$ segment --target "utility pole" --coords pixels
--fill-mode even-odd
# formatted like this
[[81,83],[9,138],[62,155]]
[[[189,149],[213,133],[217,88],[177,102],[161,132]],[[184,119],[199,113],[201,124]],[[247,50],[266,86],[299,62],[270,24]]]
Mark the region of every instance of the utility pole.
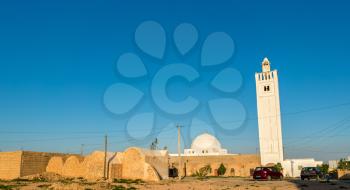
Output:
[[183,126],[177,125],[178,133],[178,158],[179,166],[178,175],[180,181],[181,179],[182,170],[181,155],[181,137],[180,128]]
[[84,144],[81,144],[80,155],[83,156],[84,152]]
[[103,175],[105,180],[106,178],[106,174],[107,168],[106,163],[107,165],[107,135],[105,135],[105,144],[104,142],[105,146],[104,163],[104,170],[103,173],[104,171]]

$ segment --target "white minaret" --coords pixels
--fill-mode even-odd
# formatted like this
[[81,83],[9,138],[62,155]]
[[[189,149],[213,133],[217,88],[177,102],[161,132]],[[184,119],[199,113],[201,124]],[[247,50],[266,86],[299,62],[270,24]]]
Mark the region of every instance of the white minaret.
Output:
[[259,137],[261,164],[264,165],[271,163],[282,163],[283,159],[283,146],[282,141],[281,122],[280,105],[279,92],[278,77],[277,70],[270,71],[270,63],[268,59],[264,58],[262,65],[262,72],[255,74],[256,83],[257,105],[258,115]]

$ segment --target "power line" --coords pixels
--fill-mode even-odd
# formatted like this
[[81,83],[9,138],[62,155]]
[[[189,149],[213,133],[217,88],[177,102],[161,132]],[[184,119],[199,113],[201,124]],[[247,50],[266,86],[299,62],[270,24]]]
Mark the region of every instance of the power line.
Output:
[[[317,111],[331,109],[339,107],[346,106],[350,105],[350,101],[345,103],[337,104],[312,108],[302,110],[293,112],[289,112],[278,114],[267,116],[262,117],[258,117],[243,119],[228,121],[223,121],[217,122],[221,124],[226,123],[231,123],[231,124],[239,122],[253,120],[257,120],[260,118],[269,118],[279,116],[286,116],[295,115],[308,112],[312,112]],[[48,132],[40,131],[35,132],[33,131],[0,131],[0,133],[5,134],[42,134],[61,133],[80,134],[94,134],[99,133],[103,134],[107,132],[108,133],[116,133],[123,132],[126,130],[111,130],[107,131],[51,131],[53,132],[46,131]],[[217,123],[211,122],[208,123],[211,124],[215,124]],[[192,125],[195,126],[197,125]]]
[[290,143],[286,143],[290,145],[303,143],[304,144],[309,142],[315,140],[320,140],[319,138],[317,139],[316,138],[314,134],[325,134],[330,135],[328,134],[335,130],[343,127],[348,125],[344,125],[350,120],[349,116],[346,117],[332,125],[323,129],[316,131],[309,135],[303,137],[302,140],[296,141]]
[[[28,140],[10,141],[0,141],[0,142],[11,143],[35,142],[52,141],[57,141],[73,139],[86,139],[94,137],[100,137],[100,135],[96,135],[94,136],[72,137],[53,138],[35,139]],[[347,105],[349,105],[350,103],[342,103],[344,104],[340,104],[315,108],[308,109],[295,112],[292,112],[286,113],[283,115],[293,115],[308,112],[321,110],[326,109],[330,109]],[[348,121],[348,117],[336,123],[336,124],[321,130],[320,131],[321,134],[329,130],[334,129],[338,129],[344,125],[342,122],[344,122]],[[131,139],[125,139],[127,140],[117,141],[111,141],[110,143],[114,144],[125,143],[134,143],[138,141],[139,140]],[[311,135],[304,137],[297,137],[299,138],[303,138],[302,141],[298,141],[293,142],[295,143],[307,142],[311,140],[315,140],[315,136]],[[158,134],[158,133],[168,131],[165,129],[172,126],[170,124],[166,127],[148,134],[148,136],[150,136]],[[91,147],[96,146],[100,146],[103,144],[84,144],[84,146],[88,146]],[[83,132],[78,134],[88,134],[93,131],[88,132]],[[119,131],[117,130],[112,130],[111,133]],[[237,121],[232,121],[230,122],[226,122],[229,123],[235,122]],[[174,128],[169,128],[170,131]],[[16,133],[12,131],[11,133],[15,134]],[[192,126],[197,126],[193,124],[192,124]],[[22,132],[18,133],[22,135]],[[294,144],[293,143],[287,143],[290,144]],[[219,123],[223,123],[225,122],[221,122]],[[324,136],[322,137],[326,137],[328,136]],[[122,131],[125,132],[125,130]],[[321,137],[323,136],[318,136]]]
[[312,149],[298,148],[294,148],[286,147],[286,149],[294,151],[305,151],[318,153],[322,153],[337,154],[347,154],[350,152],[348,151],[343,151],[345,152],[339,151],[332,151],[316,150]]
[[[44,139],[39,138],[33,139],[24,140],[12,141],[13,140],[5,141],[0,141],[0,142],[5,143],[16,143],[31,142],[35,142],[52,141],[68,140],[81,139],[89,139],[95,137],[101,137],[101,135],[94,135],[92,136],[73,137],[69,137],[53,138],[42,138]],[[166,127],[159,130],[153,132],[147,135],[154,135],[160,132],[165,131],[167,131],[164,129],[173,129],[169,127],[173,127],[170,125]],[[118,136],[109,136],[112,137],[120,137]],[[127,140],[126,140],[122,142],[129,141]],[[86,144],[84,145],[88,145],[90,144]],[[123,132],[125,132],[124,130]]]

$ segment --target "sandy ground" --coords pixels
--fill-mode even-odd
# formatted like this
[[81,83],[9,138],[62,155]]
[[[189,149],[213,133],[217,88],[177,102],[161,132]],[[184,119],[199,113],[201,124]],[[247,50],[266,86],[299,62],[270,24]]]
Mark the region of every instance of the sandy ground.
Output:
[[231,189],[238,190],[323,190],[350,189],[350,181],[339,181],[335,180],[328,183],[313,180],[309,181],[303,181],[295,179],[286,179],[283,181],[257,181],[247,178],[209,178],[205,179],[191,178],[185,178],[181,181],[175,180],[165,180],[155,183],[147,183],[143,182],[139,183],[131,182],[114,183],[102,181],[98,182],[91,182],[81,179],[70,179],[44,180],[40,179],[30,180],[22,180],[0,181],[0,189],[21,189],[25,190],[38,189],[82,190],[97,189],[95,190],[112,189],[119,190],[126,189],[133,190],[133,189],[176,190],[227,190]]

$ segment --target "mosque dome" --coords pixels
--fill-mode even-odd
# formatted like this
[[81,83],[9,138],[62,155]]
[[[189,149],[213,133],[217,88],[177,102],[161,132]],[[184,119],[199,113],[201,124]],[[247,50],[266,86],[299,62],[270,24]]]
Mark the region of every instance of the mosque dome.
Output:
[[221,150],[221,144],[217,139],[217,138],[212,135],[208,134],[207,132],[196,137],[193,141],[191,147],[191,149],[198,150],[211,150],[216,152]]

